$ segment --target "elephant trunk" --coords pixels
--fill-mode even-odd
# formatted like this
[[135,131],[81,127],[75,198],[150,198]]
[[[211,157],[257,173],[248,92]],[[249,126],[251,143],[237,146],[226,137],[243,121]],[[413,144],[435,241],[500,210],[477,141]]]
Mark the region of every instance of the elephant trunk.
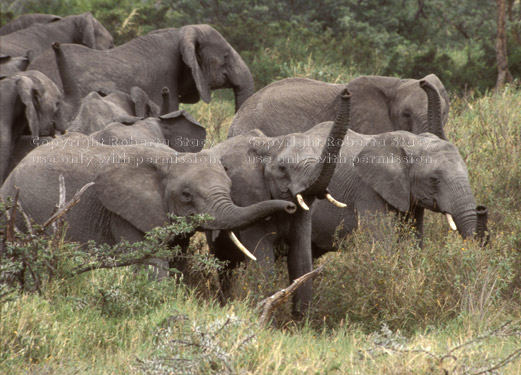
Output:
[[313,170],[313,174],[310,178],[310,185],[303,193],[307,195],[314,195],[323,197],[335,170],[336,164],[336,160],[340,151],[345,136],[350,124],[350,107],[351,93],[345,88],[340,95],[341,99],[340,109],[328,136],[323,150],[316,168]]
[[281,212],[292,213],[296,212],[296,206],[291,202],[283,200],[270,200],[254,204],[247,207],[240,207],[235,205],[228,196],[215,206],[213,215],[215,219],[205,224],[203,229],[210,230],[236,230],[247,227],[258,221],[267,217]]
[[486,206],[482,205],[478,205],[476,208],[477,215],[476,236],[478,240],[483,246],[487,244],[489,240],[489,235],[487,226],[488,216],[488,210]]
[[160,112],[160,115],[164,115],[170,113],[170,92],[168,88],[169,87],[163,87],[162,92],[162,100]]
[[439,94],[432,84],[425,80],[420,80],[420,87],[424,90],[427,95],[428,101],[428,123],[429,131],[437,136],[441,139],[446,140],[446,138],[443,130],[441,114],[441,100]]
[[73,105],[79,105],[81,101],[81,97],[79,89],[77,85],[72,76],[70,66],[61,48],[61,44],[59,42],[55,42],[51,45],[54,51],[59,74],[62,82],[63,89],[64,95],[66,100]]
[[71,70],[63,51],[59,42],[55,42],[51,45],[54,51],[59,74],[62,82],[64,97],[63,103],[59,110],[56,122],[60,131],[64,131],[68,127],[68,123],[75,118],[81,105],[81,95],[78,86],[72,76]]
[[237,113],[241,106],[249,97],[253,95],[254,91],[254,83],[252,75],[248,67],[237,52],[234,51],[235,63],[231,65],[232,69],[227,76],[234,91],[235,99],[235,112]]

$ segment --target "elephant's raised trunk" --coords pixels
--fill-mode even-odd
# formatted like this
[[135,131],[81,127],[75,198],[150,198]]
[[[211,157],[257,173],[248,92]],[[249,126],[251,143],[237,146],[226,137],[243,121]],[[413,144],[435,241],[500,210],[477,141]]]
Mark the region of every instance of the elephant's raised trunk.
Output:
[[351,93],[345,88],[340,95],[341,99],[340,109],[328,136],[318,164],[310,178],[310,183],[309,187],[305,189],[304,194],[325,197],[327,187],[332,177],[335,170],[337,158],[341,148],[345,136],[350,124],[350,107]]
[[57,124],[62,132],[68,127],[70,121],[74,119],[79,111],[81,104],[81,95],[78,87],[72,76],[71,70],[66,58],[61,48],[61,44],[59,42],[55,42],[51,45],[54,51],[59,74],[62,82],[64,97],[63,102],[58,114]]
[[267,217],[281,212],[292,213],[296,212],[296,206],[291,202],[283,200],[270,200],[254,204],[247,207],[239,207],[234,204],[228,196],[221,204],[216,206],[213,215],[215,219],[205,224],[203,229],[210,230],[236,230],[247,227],[258,221]]
[[425,80],[420,80],[420,87],[424,90],[427,95],[428,101],[428,123],[429,131],[437,136],[441,139],[446,140],[446,138],[443,129],[441,114],[441,101],[440,96],[438,92],[431,83]]
[[234,51],[234,57],[235,63],[231,65],[233,70],[228,73],[228,78],[231,84],[234,91],[235,99],[235,112],[237,113],[242,105],[249,97],[253,95],[254,91],[254,83],[253,78],[249,69],[238,53]]
[[54,51],[59,74],[62,82],[63,90],[65,98],[71,105],[79,105],[81,101],[81,97],[79,89],[77,85],[72,76],[70,67],[59,42],[55,42],[51,45]]
[[170,113],[170,92],[168,88],[169,87],[163,87],[162,92],[162,100],[160,112],[160,115],[164,115]]

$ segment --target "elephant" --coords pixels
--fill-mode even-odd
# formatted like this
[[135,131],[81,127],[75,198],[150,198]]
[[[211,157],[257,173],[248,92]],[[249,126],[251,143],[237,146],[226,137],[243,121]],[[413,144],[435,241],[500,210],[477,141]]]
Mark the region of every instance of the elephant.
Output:
[[144,119],[137,118],[131,119],[131,125],[118,122],[111,123],[103,129],[89,135],[100,143],[107,145],[130,145],[134,144],[153,145],[157,144],[166,145],[179,152],[183,152],[196,153],[202,150],[206,139],[206,129],[185,111],[181,110],[162,115],[157,118],[151,117]]
[[31,14],[24,14],[9,22],[0,28],[0,36],[6,35],[13,32],[26,28],[34,24],[45,24],[54,22],[62,19],[62,17],[56,15],[48,14],[44,14],[35,13]]
[[[267,136],[272,137],[297,132],[304,132],[319,123],[334,120],[339,99],[335,99],[346,85],[326,83],[306,78],[288,78],[270,84],[253,95],[244,105],[234,118],[228,136],[230,137],[246,133],[252,129],[259,129]],[[419,80],[376,76],[361,76],[349,82],[346,86],[352,94],[351,130],[364,134],[377,134],[390,131],[403,130],[418,134],[428,131],[427,116],[427,97],[419,86]],[[422,79],[434,87],[441,99],[441,115],[443,124],[447,123],[449,107],[449,98],[443,85],[436,75],[430,74]],[[446,139],[442,129],[441,138]]]
[[58,112],[62,98],[62,94],[55,84],[46,76],[40,72],[34,71],[26,71],[0,80],[0,90],[2,94],[0,98],[0,106],[2,110],[0,114],[0,184],[4,181],[9,160],[13,148],[24,132],[28,130],[33,139],[54,134],[55,130],[54,119]]
[[[62,127],[70,131],[88,134],[101,130],[110,123],[127,118],[144,117],[157,117],[160,113],[160,107],[150,99],[148,95],[140,88],[136,86],[131,87],[128,93],[117,90],[111,92],[105,89],[91,92],[84,97],[80,93],[80,88],[76,81],[67,56],[63,52],[60,42],[54,42],[52,46],[59,75],[62,83],[64,99],[57,118]],[[162,97],[163,102],[168,99],[168,88],[163,88],[164,93]],[[168,105],[162,102],[163,110],[168,110]]]
[[114,47],[113,39],[109,32],[92,16],[89,12],[83,14],[68,16],[60,20],[46,24],[35,24],[29,27],[8,34],[1,37],[2,53],[11,56],[25,56],[29,50],[35,58],[50,47],[53,42],[57,41],[63,43],[77,43],[93,49],[104,50]]
[[[96,51],[83,46],[67,44],[62,46],[63,52],[67,57],[76,78],[81,97],[101,88],[111,91],[117,90],[127,92],[134,86],[142,88],[155,103],[160,103],[162,94],[162,88],[166,86],[171,94],[170,111],[179,110],[179,103],[196,103],[200,98],[207,103],[211,100],[210,90],[233,87],[235,95],[235,107],[237,111],[244,101],[253,94],[253,78],[247,66],[240,56],[216,30],[207,25],[188,25],[178,29],[170,28],[155,31],[107,51]],[[55,59],[52,51],[46,51],[30,63],[29,68],[43,72],[61,87],[62,85]]]
[[[197,153],[176,153],[166,146],[148,147],[143,145],[115,146],[102,145],[86,135],[79,133],[68,133],[55,141],[37,148],[22,160],[9,176],[0,190],[0,197],[5,200],[19,193],[18,201],[26,215],[37,223],[42,224],[52,215],[59,197],[59,176],[63,175],[68,200],[77,191],[90,182],[95,182],[83,194],[79,203],[65,214],[68,223],[67,238],[80,243],[91,241],[112,245],[124,240],[131,242],[142,241],[146,232],[169,221],[167,214],[189,217],[195,214],[209,214],[214,218],[201,225],[200,231],[209,229],[227,231],[249,225],[268,216],[281,212],[293,213],[296,208],[293,203],[283,200],[269,200],[246,207],[238,207],[232,201],[230,195],[231,182],[220,162],[207,150]],[[16,225],[20,230],[24,230],[24,220],[18,214]],[[182,244],[187,239],[178,239]]]
[[[335,169],[335,161],[342,141],[349,125],[349,105],[350,95],[347,91],[342,93],[339,113],[327,136],[330,142],[321,144],[308,142],[308,135],[301,133],[297,133],[276,137],[267,137],[258,130],[253,130],[248,133],[228,139],[210,149],[220,160],[232,181],[231,194],[233,201],[240,206],[247,206],[249,201],[259,202],[268,199],[285,199],[299,204],[296,213],[290,216],[282,214],[275,215],[267,221],[263,221],[240,231],[240,239],[247,248],[254,249],[254,254],[263,268],[273,268],[274,260],[273,247],[269,248],[264,244],[273,244],[276,239],[288,245],[288,267],[290,282],[312,270],[311,225],[311,212],[308,207],[313,207],[315,200],[327,198],[328,203],[339,204],[329,193],[327,187]],[[228,261],[229,267],[233,268],[244,259],[223,233],[207,233],[208,242],[211,250],[219,259]],[[297,290],[293,300],[292,314],[297,318],[301,317],[310,307],[312,296],[312,282],[307,282]],[[224,291],[229,287],[229,281],[224,274],[222,280]]]

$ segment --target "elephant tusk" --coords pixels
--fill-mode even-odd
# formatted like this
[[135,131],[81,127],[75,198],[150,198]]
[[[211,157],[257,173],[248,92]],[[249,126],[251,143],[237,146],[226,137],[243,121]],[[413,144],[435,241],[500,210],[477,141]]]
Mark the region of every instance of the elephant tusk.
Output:
[[305,202],[301,194],[297,194],[296,197],[298,202],[302,209],[309,211],[309,208]]
[[69,131],[65,130],[62,132],[62,135],[66,135],[68,132]]
[[327,200],[334,205],[338,207],[343,208],[347,207],[348,206],[344,203],[338,201],[331,196],[331,194],[327,193],[326,196]]
[[248,250],[239,240],[233,232],[229,231],[228,230],[228,234],[233,243],[247,256],[253,260],[256,261],[257,259],[252,253],[248,251]]
[[452,230],[456,231],[457,229],[457,227],[452,217],[449,213],[446,213],[446,215],[447,221]]

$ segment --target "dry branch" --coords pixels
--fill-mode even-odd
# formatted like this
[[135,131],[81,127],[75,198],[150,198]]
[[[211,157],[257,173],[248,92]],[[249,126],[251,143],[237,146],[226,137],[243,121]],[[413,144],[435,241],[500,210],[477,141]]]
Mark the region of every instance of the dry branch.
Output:
[[73,207],[77,204],[79,203],[81,195],[91,186],[94,185],[94,182],[90,182],[82,187],[81,189],[76,192],[72,199],[68,202],[54,214],[43,224],[43,228],[45,228],[60,218],[64,215]]
[[259,325],[263,326],[267,324],[272,313],[275,308],[287,300],[290,296],[294,294],[297,289],[305,282],[313,278],[323,271],[325,264],[324,264],[314,270],[313,270],[294,280],[290,286],[277,292],[269,297],[259,302],[257,306],[257,310],[262,311],[259,321]]

